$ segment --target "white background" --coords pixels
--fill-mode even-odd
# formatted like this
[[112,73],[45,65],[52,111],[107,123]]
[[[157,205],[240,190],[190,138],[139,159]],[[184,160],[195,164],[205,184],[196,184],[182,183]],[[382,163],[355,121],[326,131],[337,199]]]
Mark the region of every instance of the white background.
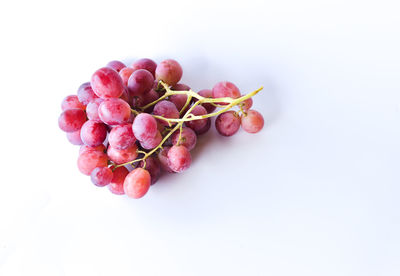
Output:
[[[297,1],[171,1],[5,1],[0,4],[1,151],[0,200],[0,275],[320,275],[400,275],[400,21],[398,1],[315,0]],[[193,167],[181,174],[163,176],[142,200],[132,200],[96,187],[76,167],[78,148],[71,145],[57,125],[61,99],[75,93],[79,85],[88,80],[94,71],[114,59],[130,61],[140,57],[150,57],[158,62],[165,58],[176,58],[184,68],[183,81],[196,90],[211,87],[218,81],[231,80],[245,93],[264,85],[265,89],[254,98],[255,106],[265,117],[266,125],[261,133],[253,135],[241,132],[230,138],[222,138],[214,130],[203,136],[193,154]]]

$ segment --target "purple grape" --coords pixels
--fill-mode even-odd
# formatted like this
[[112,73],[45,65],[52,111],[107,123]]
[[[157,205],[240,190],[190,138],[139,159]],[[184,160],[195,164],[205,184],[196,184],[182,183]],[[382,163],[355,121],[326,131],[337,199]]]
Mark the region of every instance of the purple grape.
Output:
[[141,69],[134,71],[131,75],[128,80],[128,88],[131,94],[131,95],[135,96],[142,95],[150,91],[153,86],[154,80],[154,79],[153,75],[148,71],[144,69]]

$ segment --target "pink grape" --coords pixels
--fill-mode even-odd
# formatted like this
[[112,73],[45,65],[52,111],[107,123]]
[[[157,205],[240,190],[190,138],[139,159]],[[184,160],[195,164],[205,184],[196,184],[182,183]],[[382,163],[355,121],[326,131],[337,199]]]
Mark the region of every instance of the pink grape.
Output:
[[128,84],[128,80],[130,76],[131,76],[134,71],[134,69],[130,67],[127,67],[123,68],[120,72],[119,70],[119,74],[125,86],[129,85]]
[[80,102],[77,96],[75,95],[69,95],[63,99],[61,106],[62,110],[64,111],[68,109],[78,108],[79,109],[85,110],[86,106]]
[[254,110],[250,110],[247,112],[247,116],[242,115],[241,120],[241,125],[244,130],[249,133],[256,133],[260,131],[263,128],[264,124],[264,120],[262,115],[258,112]]
[[189,151],[193,149],[195,146],[197,141],[197,137],[195,132],[190,128],[186,127],[183,127],[182,129],[181,138],[179,141],[179,130],[175,132],[172,136],[172,144],[174,145],[178,145],[185,146]]
[[170,90],[179,91],[189,91],[191,88],[187,85],[182,83],[178,83],[176,84],[170,88],[172,89]]
[[131,95],[135,96],[142,95],[150,91],[151,88],[153,87],[154,79],[153,75],[148,71],[144,69],[140,69],[135,71],[131,74],[131,75],[128,80],[128,84],[127,86],[131,94]]
[[80,132],[81,132],[79,129],[78,131],[72,132],[67,132],[66,134],[67,138],[71,144],[76,145],[83,145],[83,143],[80,137]]
[[225,81],[223,81],[218,83],[212,88],[213,98],[229,97],[232,98],[239,98],[240,96],[240,92],[239,90],[233,83]]
[[[147,158],[145,164],[146,162],[145,169],[150,173],[151,179],[151,185],[153,185],[159,178],[161,174],[161,169],[160,164],[157,158],[151,156]],[[139,163],[139,167],[142,168],[144,167],[144,161],[142,161]]]
[[153,76],[153,77],[155,76],[155,72],[157,65],[153,60],[147,58],[143,58],[134,62],[131,66],[135,71],[140,69],[144,69],[150,72]]
[[245,100],[241,103],[242,108],[244,111],[248,111],[252,106],[253,105],[253,101],[252,98],[249,98]]
[[117,168],[113,171],[113,177],[109,185],[108,186],[109,190],[114,194],[118,195],[122,195],[125,194],[123,185],[126,177],[129,173],[128,169],[122,166]]
[[[166,100],[162,100],[155,105],[153,110],[153,114],[167,118],[178,119],[179,117],[179,112],[176,107],[172,102]],[[160,120],[160,122],[164,125],[168,125],[168,122],[164,120]]]
[[79,101],[83,103],[85,105],[87,105],[98,97],[94,92],[89,82],[87,82],[83,84],[78,88],[77,94]]
[[155,74],[157,81],[161,80],[170,85],[173,86],[178,83],[181,78],[183,73],[182,68],[178,62],[174,60],[170,59],[162,61],[160,64],[157,65],[156,69]]
[[197,129],[195,131],[197,135],[201,135],[209,131],[209,130],[211,126],[211,119],[209,118],[205,119],[207,120],[206,124],[203,128]]
[[108,67],[115,70],[115,71],[120,72],[122,69],[126,67],[126,65],[120,61],[116,60],[112,61],[111,61],[105,66]]
[[136,140],[132,130],[132,124],[124,124],[122,125],[118,125],[114,127],[113,128],[110,132],[108,139],[109,145],[116,149],[125,149],[131,147],[135,144]]
[[[156,100],[160,97],[159,93],[157,92],[152,88],[150,91],[142,96],[143,100],[143,104],[142,105],[144,106],[155,101]],[[144,110],[147,113],[151,113],[153,111],[154,107],[154,105],[151,106]]]
[[107,167],[97,167],[92,171],[91,176],[91,180],[93,184],[99,187],[103,187],[107,185],[112,182],[113,177],[113,173],[111,169]]
[[84,151],[79,155],[77,164],[80,171],[82,173],[86,175],[90,175],[95,168],[98,167],[106,167],[108,159],[106,154],[100,151],[94,150],[86,150],[88,151]]
[[98,70],[92,75],[91,82],[91,86],[93,90],[97,96],[104,99],[113,98],[118,98],[122,95],[124,87],[122,80],[117,71],[107,67],[103,67]]
[[79,154],[81,154],[86,151],[90,151],[92,150],[99,151],[105,153],[106,149],[106,148],[102,143],[101,145],[94,147],[90,147],[86,145],[83,145],[80,147]]
[[126,176],[123,186],[124,190],[125,193],[128,197],[137,199],[142,197],[146,194],[149,189],[151,181],[151,177],[149,172],[146,170],[142,168],[137,168],[133,170]]
[[168,152],[171,147],[166,146],[165,145],[157,155],[157,157],[160,163],[161,168],[165,171],[171,173],[175,172],[170,168],[170,167],[168,163]]
[[137,152],[137,147],[135,143],[134,145],[128,148],[124,149],[116,149],[111,146],[109,146],[107,150],[107,154],[110,160],[117,164],[121,164],[126,163],[133,160],[137,157],[138,153]]
[[[205,118],[206,119],[201,119],[189,121],[185,122],[186,126],[192,129],[196,132],[201,129],[205,127],[207,123],[207,119]],[[206,109],[202,106],[200,105],[196,105],[191,112],[192,115],[199,116],[206,115],[207,113]]]
[[140,145],[145,149],[149,150],[154,148],[158,146],[162,140],[162,137],[159,131],[157,131],[157,133],[155,137],[140,141]]
[[93,121],[91,120],[87,120],[83,125],[81,129],[81,139],[85,145],[92,147],[95,147],[101,145],[104,141],[107,135],[107,129],[106,125],[100,122]]
[[[213,95],[212,90],[208,89],[203,89],[198,92],[199,95],[204,97],[207,98],[213,98]],[[201,105],[206,109],[208,113],[211,113],[215,111],[216,107],[210,103],[205,103]]]
[[98,109],[100,105],[104,100],[100,98],[95,98],[94,100],[89,103],[86,107],[86,111],[87,117],[91,120],[101,122],[101,120],[99,116]]
[[130,103],[130,95],[129,91],[125,86],[125,88],[121,96],[120,95],[120,99],[121,99],[128,103],[129,105]]
[[168,157],[168,166],[175,172],[181,172],[189,168],[191,163],[191,156],[189,150],[184,146],[177,146],[175,145],[170,148],[167,155]]
[[108,99],[102,102],[99,107],[98,110],[99,116],[101,120],[105,123],[109,125],[114,125],[126,123],[128,122],[131,115],[131,110],[129,104],[124,101],[123,100],[118,98],[118,99],[112,98],[114,99]]
[[140,113],[142,114],[137,115],[132,125],[132,129],[135,137],[140,141],[142,141],[153,138],[157,135],[157,121],[150,114],[144,113]]
[[68,109],[61,113],[59,117],[58,122],[60,129],[66,132],[74,132],[79,130],[85,122],[86,120],[86,113],[81,109]]
[[239,115],[236,112],[232,111],[228,111],[221,114],[216,118],[215,125],[217,130],[221,135],[226,136],[231,136],[237,132],[239,130],[241,122]]

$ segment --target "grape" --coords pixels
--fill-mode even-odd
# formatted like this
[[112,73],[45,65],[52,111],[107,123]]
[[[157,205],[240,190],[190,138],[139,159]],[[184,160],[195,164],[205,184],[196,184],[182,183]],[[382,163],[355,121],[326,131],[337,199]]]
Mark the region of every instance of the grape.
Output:
[[174,172],[169,166],[168,161],[168,152],[171,147],[165,146],[164,146],[158,154],[157,156],[161,167],[164,171],[171,173]]
[[98,109],[100,105],[104,100],[100,98],[95,98],[94,100],[89,103],[86,107],[86,111],[87,117],[91,120],[101,122],[101,120],[99,116]]
[[79,130],[85,122],[86,120],[86,116],[85,112],[81,109],[68,109],[61,113],[59,117],[58,122],[60,129],[66,132],[74,132]]
[[105,66],[111,68],[118,72],[120,72],[124,67],[125,69],[126,65],[120,61],[117,60],[111,61]]
[[102,102],[99,107],[98,110],[99,116],[101,120],[105,123],[109,125],[114,125],[126,123],[128,122],[131,115],[131,110],[129,104],[124,101],[123,100],[118,98],[118,99],[112,98],[114,99],[108,99]]
[[224,82],[220,82],[215,85],[212,90],[213,98],[228,97],[235,98],[239,98],[240,96],[240,92],[238,88],[232,83],[231,82],[223,81]]
[[249,98],[245,100],[241,103],[242,108],[244,111],[248,111],[252,106],[253,105],[253,101],[252,98]]
[[119,74],[125,86],[127,86],[129,77],[131,76],[134,71],[134,69],[130,67],[127,67],[123,68],[120,72],[119,70]]
[[187,85],[182,83],[178,83],[176,84],[170,88],[172,89],[170,90],[179,91],[189,91],[191,88]]
[[150,91],[151,88],[153,87],[154,79],[153,75],[148,71],[144,69],[141,69],[134,71],[131,75],[128,80],[128,88],[131,94],[131,95],[135,96],[144,94]]
[[262,115],[258,112],[254,110],[250,110],[247,112],[247,116],[243,115],[241,118],[241,125],[244,130],[249,133],[256,133],[260,131],[263,128],[264,124],[264,120]]
[[120,99],[121,99],[128,103],[128,104],[130,103],[130,99],[129,94],[130,94],[128,89],[126,88],[125,87],[121,96],[120,95]]
[[133,122],[132,129],[135,137],[140,141],[142,141],[153,138],[157,135],[157,123],[155,119],[150,114],[144,113],[140,113],[142,114],[137,115]]
[[92,181],[94,185],[101,187],[108,185],[112,180],[113,178],[113,173],[111,169],[107,167],[97,167],[92,171],[91,176],[91,181]]
[[69,141],[70,142],[74,145],[83,145],[83,143],[80,137],[80,132],[81,132],[79,129],[78,131],[72,132],[67,132],[66,134],[67,138]]
[[79,101],[83,103],[84,105],[88,105],[89,103],[99,97],[94,93],[94,92],[89,82],[87,82],[83,84],[78,88],[77,94]]
[[70,95],[66,97],[65,97],[62,102],[61,105],[62,110],[64,111],[68,109],[78,108],[79,109],[85,110],[86,106],[81,103],[76,95]]
[[[160,175],[161,175],[161,168],[158,159],[150,156],[150,157],[147,158],[145,162],[145,169],[150,173],[151,179],[151,185],[152,185],[158,180]],[[142,168],[144,167],[144,161],[142,161],[139,163],[139,167]]]
[[[207,119],[205,118],[206,119],[201,119],[189,121],[185,122],[186,126],[192,129],[196,132],[201,129],[205,127],[207,123]],[[196,105],[191,112],[191,114],[198,116],[206,115],[207,113],[206,109],[202,106],[200,105]]]
[[148,150],[153,149],[159,145],[162,140],[162,137],[159,131],[157,131],[157,133],[155,137],[154,138],[150,138],[140,141],[140,144],[143,148]]
[[183,73],[182,69],[180,65],[177,61],[170,59],[162,61],[160,64],[157,65],[155,73],[156,78],[158,81],[161,80],[170,85],[173,86],[178,83],[181,78]]
[[114,127],[110,132],[108,139],[109,145],[116,149],[125,149],[129,147],[132,147],[136,141],[136,139],[133,133],[132,128],[132,124],[126,124],[122,125],[119,125]]
[[110,160],[117,164],[121,164],[126,163],[132,161],[136,158],[138,154],[137,152],[137,148],[136,144],[132,144],[134,145],[130,147],[125,149],[116,149],[111,146],[109,146],[107,150],[107,154]]
[[171,101],[176,107],[178,111],[182,110],[182,109],[186,103],[187,100],[187,96],[183,94],[177,94],[169,96],[169,101]]
[[112,69],[107,67],[103,67],[95,72],[92,76],[91,81],[91,86],[96,95],[103,99],[114,98],[118,98],[122,95],[124,87],[122,80],[118,73]]
[[139,109],[145,105],[144,103],[145,99],[144,101],[144,95],[140,95],[138,96],[133,96],[132,99],[131,104],[134,109]]
[[84,144],[91,147],[95,147],[101,145],[104,141],[107,135],[107,129],[106,125],[100,122],[93,121],[91,120],[87,120],[83,125],[81,129],[81,138]]
[[86,175],[90,175],[95,168],[98,167],[106,167],[107,165],[108,159],[106,154],[100,151],[94,150],[88,150],[84,151],[79,155],[77,164],[80,171],[82,173]]
[[226,136],[231,136],[237,132],[239,130],[241,122],[239,115],[236,112],[232,111],[228,111],[221,114],[216,118],[215,125],[217,130],[221,135]]
[[153,76],[153,77],[155,76],[155,72],[157,65],[153,60],[147,58],[143,58],[134,62],[131,66],[135,71],[140,69],[144,69],[150,72]]
[[[176,107],[172,102],[166,100],[162,100],[155,105],[153,111],[154,114],[166,118],[178,119],[179,117],[179,112]],[[168,122],[164,120],[159,121],[164,125],[168,125]]]
[[168,157],[168,166],[175,172],[181,172],[189,168],[191,163],[191,156],[189,151],[186,147],[182,146],[172,146],[169,150],[167,155]]
[[124,190],[125,193],[128,197],[137,199],[142,197],[146,194],[149,189],[151,181],[151,177],[149,172],[146,170],[142,168],[136,168],[127,175],[124,182],[123,186]]
[[174,145],[185,146],[189,151],[193,149],[195,146],[197,141],[197,137],[195,132],[190,128],[186,127],[183,127],[182,129],[181,138],[179,141],[179,131],[176,131],[172,136],[172,144]]
[[80,147],[79,154],[81,154],[86,151],[89,151],[94,150],[99,151],[104,153],[106,151],[106,147],[102,144],[101,145],[94,147],[90,147],[86,145],[83,145]]
[[[159,93],[157,92],[152,88],[150,91],[142,96],[143,98],[143,106],[144,106],[155,101],[156,100],[160,97]],[[153,111],[154,107],[154,105],[153,105],[144,110],[144,111],[148,113],[151,113]]]
[[108,186],[109,190],[114,194],[118,195],[122,195],[125,193],[124,190],[123,186],[126,177],[129,173],[128,169],[122,166],[117,168],[113,171],[113,177],[110,184]]
[[211,120],[212,119],[208,118],[207,119],[206,125],[202,128],[200,129],[196,129],[195,131],[197,135],[201,135],[209,131],[209,130],[211,126]]
[[[199,95],[204,97],[207,98],[213,98],[212,90],[208,89],[203,89],[198,92]],[[202,106],[206,109],[208,113],[211,113],[215,111],[216,107],[210,103],[203,103]]]

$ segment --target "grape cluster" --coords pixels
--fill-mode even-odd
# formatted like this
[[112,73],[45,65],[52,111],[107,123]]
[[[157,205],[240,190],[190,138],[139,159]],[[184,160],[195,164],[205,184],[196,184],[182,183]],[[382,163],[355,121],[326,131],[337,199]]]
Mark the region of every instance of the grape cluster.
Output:
[[94,185],[101,187],[108,186],[112,193],[120,195],[125,194],[132,198],[141,198],[158,179],[163,171],[171,173],[179,173],[189,168],[192,162],[190,152],[196,145],[198,136],[207,132],[211,125],[211,117],[217,116],[215,122],[216,129],[222,136],[231,136],[237,132],[241,126],[246,132],[253,133],[259,132],[263,128],[264,122],[262,115],[251,108],[253,103],[252,97],[263,88],[243,96],[233,83],[225,81],[217,83],[212,89],[205,89],[196,93],[185,84],[179,83],[183,73],[181,66],[177,61],[169,59],[156,64],[153,60],[144,58],[136,61],[129,67],[119,61],[111,61],[104,67],[97,70],[91,77],[91,81],[80,85],[76,95],[67,96],[61,103],[62,112],[58,120],[59,127],[66,132],[67,138],[72,144],[81,146],[77,163],[79,170],[84,174],[90,176]]

